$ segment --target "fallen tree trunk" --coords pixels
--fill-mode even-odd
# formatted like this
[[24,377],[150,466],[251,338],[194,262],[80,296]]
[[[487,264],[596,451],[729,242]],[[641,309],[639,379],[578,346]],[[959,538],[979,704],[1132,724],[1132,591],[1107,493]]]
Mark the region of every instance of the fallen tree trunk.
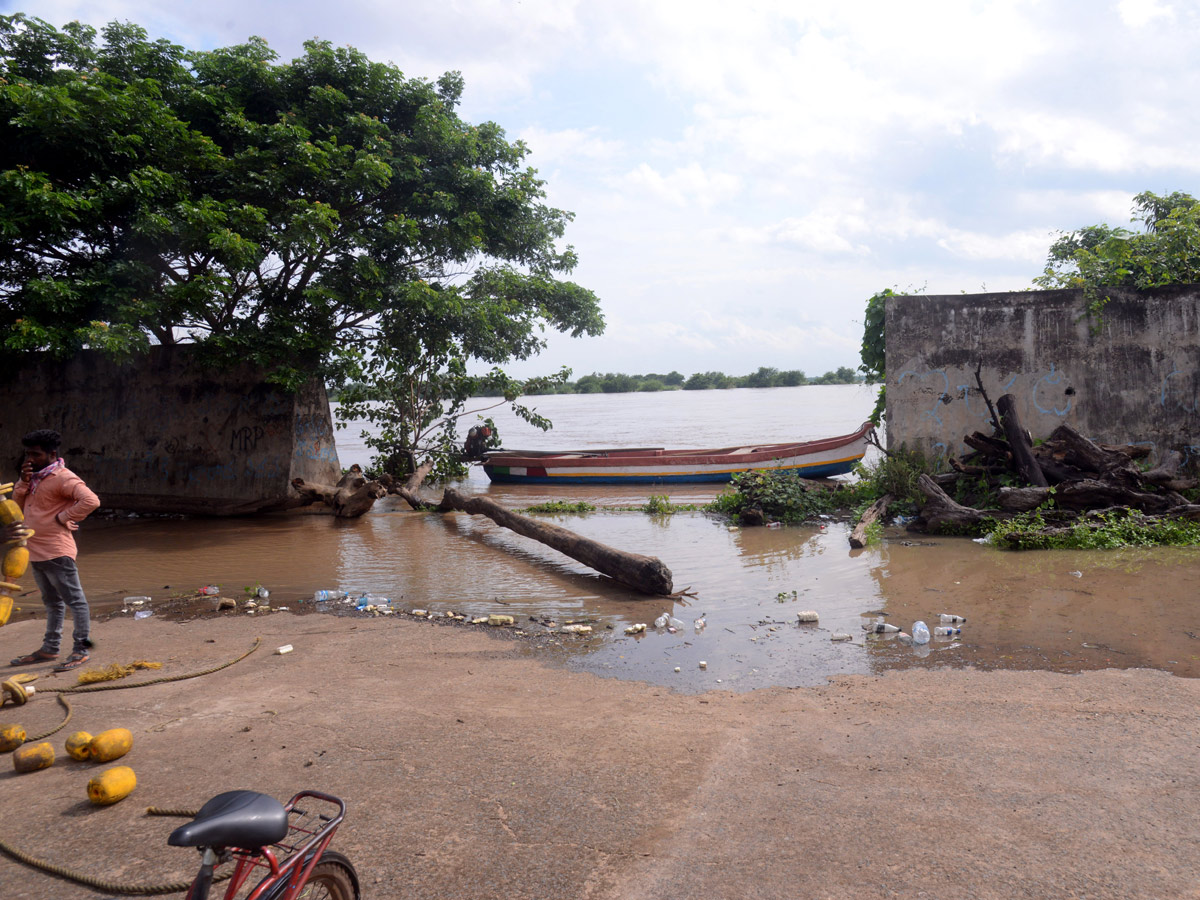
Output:
[[475,515],[484,515],[502,526],[540,542],[604,574],[625,585],[647,594],[668,595],[673,592],[673,577],[666,565],[656,558],[622,551],[583,537],[563,528],[511,511],[488,499],[476,496],[468,497],[448,488],[444,493],[439,509],[443,511],[460,511]]
[[1050,495],[1050,488],[1036,487],[1014,488],[1005,487],[1000,489],[998,493],[999,497],[998,501],[1001,509],[1012,512],[1022,512],[1034,509],[1043,503]]
[[331,508],[335,516],[345,518],[355,518],[361,516],[371,508],[377,499],[386,495],[387,491],[385,486],[376,481],[369,481],[353,469],[341,478],[336,485],[309,483],[300,478],[295,478],[291,483],[294,489],[301,495],[302,505],[310,505],[315,502],[323,502]]
[[997,406],[1001,419],[1018,471],[1024,479],[1032,485],[1040,487],[1048,487],[1048,482],[1032,452],[1032,443],[1020,423],[1013,395],[1006,394],[997,401]]
[[944,531],[957,532],[975,530],[984,519],[1009,519],[1011,514],[998,510],[979,510],[961,505],[951,498],[926,474],[922,474],[918,481],[918,486],[927,501],[920,511],[921,518],[925,520],[927,530],[938,532]]
[[890,494],[885,494],[865,511],[848,540],[852,549],[860,549],[866,546],[866,531],[869,526],[885,514],[890,502],[895,498]]

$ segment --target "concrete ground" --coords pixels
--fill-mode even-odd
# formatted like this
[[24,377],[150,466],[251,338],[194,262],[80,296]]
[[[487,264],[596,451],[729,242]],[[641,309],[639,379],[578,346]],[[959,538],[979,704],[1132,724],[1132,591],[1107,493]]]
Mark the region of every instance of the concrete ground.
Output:
[[[349,813],[333,844],[357,866],[366,898],[665,898],[1200,898],[1200,682],[1143,670],[1065,674],[910,670],[881,677],[846,677],[821,688],[687,696],[639,683],[602,679],[549,665],[522,642],[486,633],[395,619],[361,620],[277,613],[265,619],[234,618],[183,623],[123,619],[98,625],[96,664],[152,659],[166,666],[128,681],[193,672],[236,657],[261,634],[262,648],[230,669],[189,681],[72,696],[74,716],[67,728],[50,738],[60,758],[51,769],[20,776],[0,763],[0,839],[45,859],[123,883],[173,882],[195,872],[195,852],[166,846],[166,836],[181,821],[144,816],[146,805],[196,807],[217,792],[246,786],[284,799],[306,787],[344,797]],[[127,801],[101,809],[87,803],[85,785],[97,767],[68,759],[61,749],[68,733],[131,728],[138,788]],[[104,896],[0,857],[0,897],[63,900]],[[21,722],[32,735],[58,724],[62,711],[43,690],[27,706],[0,710],[0,723]],[[42,623],[29,620],[0,630],[3,660],[37,646]],[[75,680],[40,667],[42,689]]]

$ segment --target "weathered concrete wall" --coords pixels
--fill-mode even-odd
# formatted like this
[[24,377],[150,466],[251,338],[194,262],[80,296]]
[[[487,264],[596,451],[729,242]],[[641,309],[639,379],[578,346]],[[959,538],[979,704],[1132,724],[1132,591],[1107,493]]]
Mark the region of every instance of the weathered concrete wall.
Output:
[[988,411],[975,385],[975,368],[981,363],[983,385],[993,403],[1006,392],[1015,396],[1022,421],[1035,438],[1045,437],[1063,421],[1092,439],[1105,442],[1150,444],[1156,456],[1169,449],[1180,449],[1194,466],[1200,457],[1200,285],[1184,285],[1147,292],[1111,291],[1097,330],[1085,314],[1084,298],[1077,290],[894,298],[886,307],[888,445],[906,444],[935,457],[967,453],[962,437],[976,430],[990,432]]
[[154,347],[149,355],[123,366],[95,352],[85,352],[68,362],[45,360],[20,372],[13,381],[0,385],[0,431],[13,459],[20,455],[20,436],[36,428],[51,428],[63,434],[63,457],[100,497],[105,507],[139,511],[231,515],[296,505],[291,478],[330,483],[341,477],[325,388],[315,381],[293,396],[263,382],[261,372],[249,366],[213,370],[200,367],[189,347]]

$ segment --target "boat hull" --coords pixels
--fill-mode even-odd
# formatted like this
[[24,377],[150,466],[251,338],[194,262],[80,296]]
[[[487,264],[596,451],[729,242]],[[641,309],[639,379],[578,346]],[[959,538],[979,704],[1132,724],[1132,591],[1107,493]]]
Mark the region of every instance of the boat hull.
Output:
[[710,450],[663,451],[659,450],[580,452],[559,454],[522,455],[502,452],[489,455],[483,462],[484,471],[494,484],[568,485],[577,484],[609,485],[696,483],[725,483],[737,474],[750,471],[791,471],[809,479],[848,474],[863,457],[872,428],[868,422],[855,434],[808,442]]

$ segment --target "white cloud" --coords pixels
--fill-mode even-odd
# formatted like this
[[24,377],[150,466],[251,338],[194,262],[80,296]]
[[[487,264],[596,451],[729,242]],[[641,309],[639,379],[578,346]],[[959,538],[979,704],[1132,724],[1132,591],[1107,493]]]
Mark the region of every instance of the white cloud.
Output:
[[1116,5],[1123,23],[1135,28],[1140,28],[1159,18],[1170,19],[1174,17],[1174,12],[1171,6],[1162,4],[1156,0],[1122,0]]
[[733,197],[738,193],[741,182],[739,177],[726,173],[708,171],[698,163],[691,162],[664,175],[644,161],[616,182],[614,186],[623,191],[643,192],[651,197],[680,208],[695,205],[704,208]]

